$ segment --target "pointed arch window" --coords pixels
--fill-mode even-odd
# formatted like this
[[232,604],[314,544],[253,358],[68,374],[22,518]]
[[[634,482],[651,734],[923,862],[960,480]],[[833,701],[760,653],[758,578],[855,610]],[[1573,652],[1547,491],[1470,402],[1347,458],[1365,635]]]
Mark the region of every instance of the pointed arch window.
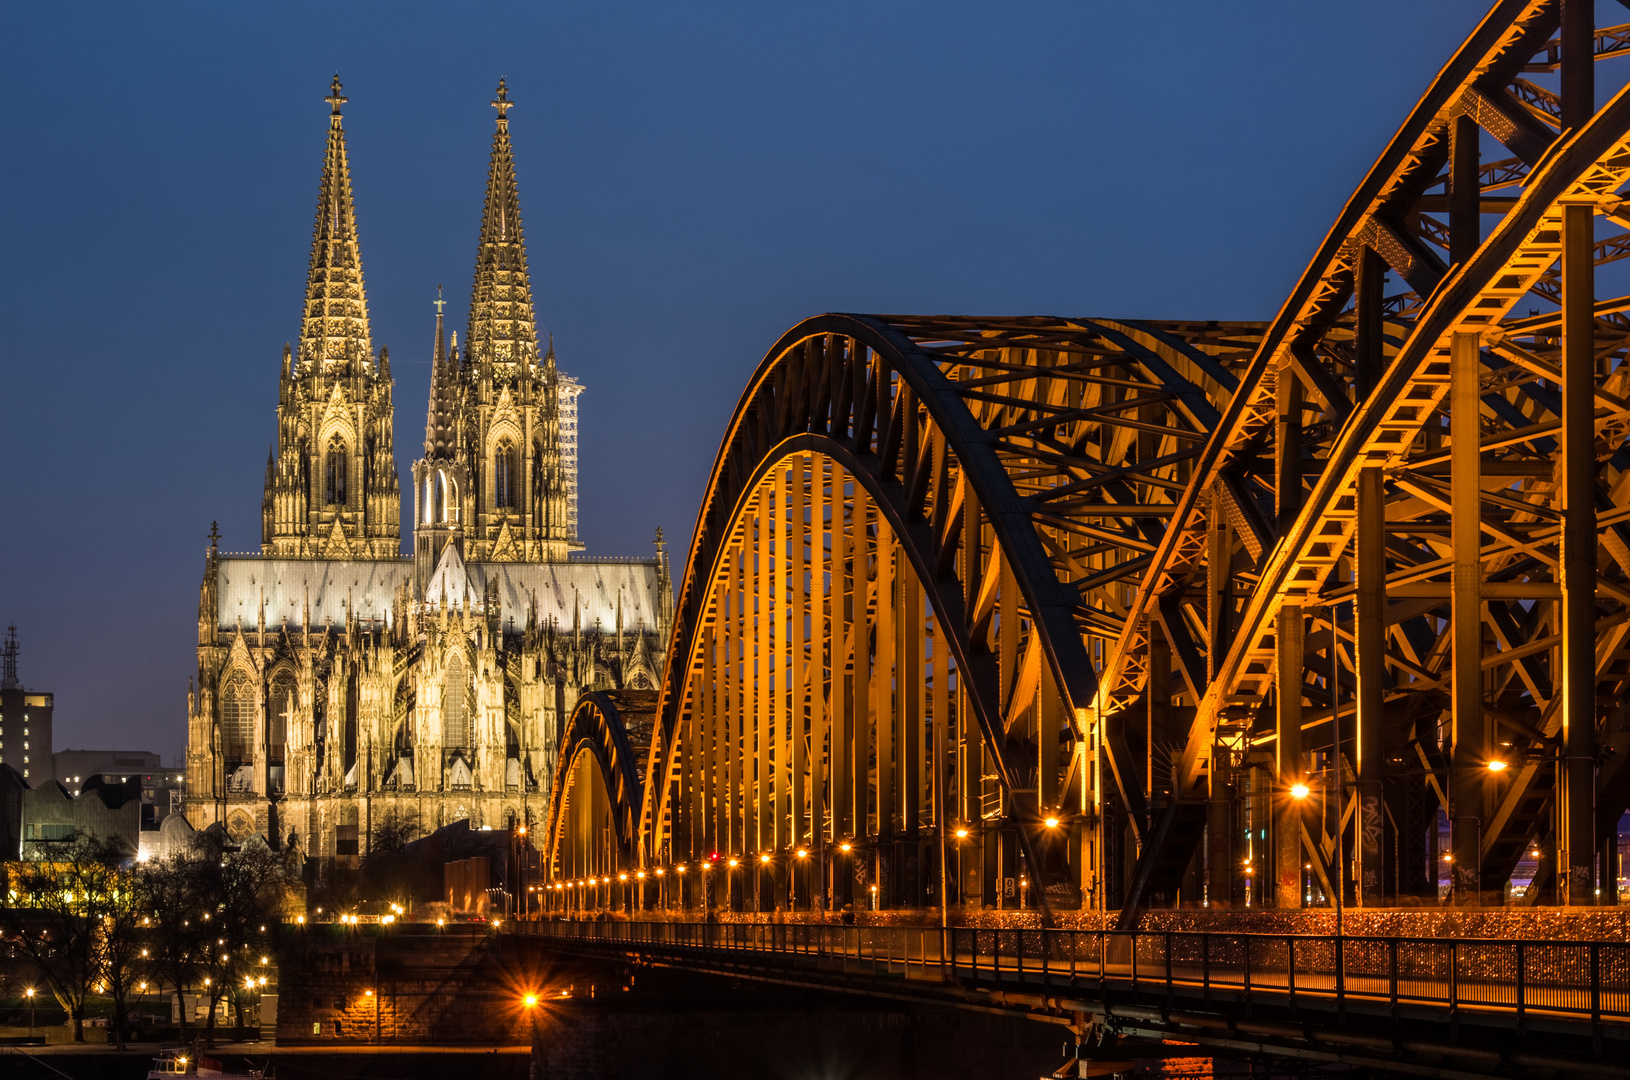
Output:
[[464,661],[460,653],[454,652],[445,667],[442,711],[444,747],[448,749],[463,749],[471,747],[473,741],[467,699],[467,691]]
[[298,700],[295,681],[292,675],[283,671],[274,680],[270,697],[269,732],[268,737],[270,762],[277,763],[283,762],[288,730],[292,728],[295,718]]
[[247,676],[238,671],[229,679],[221,695],[221,731],[222,757],[229,762],[241,762],[250,759],[255,712],[255,702],[253,688]]
[[505,440],[498,445],[494,458],[495,508],[513,508],[519,505],[518,476],[518,464],[515,451],[511,443]]
[[343,440],[337,434],[329,441],[326,458],[326,503],[330,505],[344,505],[347,501],[347,449]]

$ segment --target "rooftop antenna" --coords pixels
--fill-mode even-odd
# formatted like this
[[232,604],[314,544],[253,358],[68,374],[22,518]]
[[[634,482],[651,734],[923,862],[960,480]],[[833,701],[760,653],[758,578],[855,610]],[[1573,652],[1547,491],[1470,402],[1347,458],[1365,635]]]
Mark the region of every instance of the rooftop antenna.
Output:
[[16,625],[10,625],[8,629],[7,639],[0,654],[3,658],[3,678],[0,678],[0,688],[7,689],[18,689],[20,685],[17,672],[17,658],[19,650]]

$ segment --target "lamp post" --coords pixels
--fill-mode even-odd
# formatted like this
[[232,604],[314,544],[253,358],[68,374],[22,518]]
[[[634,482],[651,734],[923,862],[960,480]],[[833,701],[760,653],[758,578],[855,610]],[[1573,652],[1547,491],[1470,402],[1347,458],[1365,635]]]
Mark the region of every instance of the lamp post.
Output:
[[796,877],[798,869],[806,864],[809,854],[807,849],[801,847],[795,850],[795,861],[789,867],[788,898],[788,910],[789,914],[795,910],[796,892]]
[[35,990],[33,987],[25,988],[25,995],[28,1001],[30,1017],[29,1032],[30,1038],[34,1038],[35,1026]]

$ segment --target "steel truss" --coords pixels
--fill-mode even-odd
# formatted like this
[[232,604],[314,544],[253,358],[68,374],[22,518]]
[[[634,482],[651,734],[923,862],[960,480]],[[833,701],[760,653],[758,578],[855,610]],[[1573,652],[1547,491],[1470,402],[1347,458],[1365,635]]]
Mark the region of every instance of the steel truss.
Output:
[[[1630,801],[1630,387],[1630,296],[1598,300],[1597,278],[1630,252],[1630,71],[1622,61],[1630,26],[1595,27],[1590,2],[1499,2],[1447,64],[1347,204],[1275,320],[1265,324],[827,315],[796,326],[767,354],[731,420],[698,516],[641,790],[630,866],[690,864],[692,879],[664,903],[796,904],[924,904],[934,900],[1120,909],[1124,923],[1149,904],[1300,905],[1339,886],[1361,905],[1438,899],[1437,864],[1460,902],[1589,903],[1614,892],[1613,827]],[[773,869],[721,887],[693,870],[718,855]],[[1440,809],[1452,826],[1448,850],[1436,850]]]

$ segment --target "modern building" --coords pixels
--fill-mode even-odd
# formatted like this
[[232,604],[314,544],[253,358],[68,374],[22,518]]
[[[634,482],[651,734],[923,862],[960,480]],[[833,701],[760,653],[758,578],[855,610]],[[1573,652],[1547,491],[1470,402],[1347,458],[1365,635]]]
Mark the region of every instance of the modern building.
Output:
[[73,794],[59,781],[48,781],[31,787],[23,793],[22,857],[26,859],[50,859],[55,846],[70,842],[79,832],[118,840],[132,858],[138,853],[141,829],[141,805],[138,778],[132,774],[123,782],[96,774],[86,779],[79,794]]
[[9,765],[31,784],[52,779],[52,729],[53,697],[51,693],[26,690],[18,678],[18,643],[16,627],[10,626],[0,656],[0,765]]
[[80,750],[68,749],[53,754],[54,776],[72,794],[77,795],[85,781],[102,773],[116,782],[161,770],[161,758],[157,753],[138,750]]
[[335,79],[299,347],[283,349],[274,440],[267,463],[260,550],[241,554],[222,551],[212,529],[200,594],[197,671],[190,694],[184,808],[193,828],[222,824],[234,839],[257,833],[320,861],[364,853],[371,825],[385,814],[413,815],[427,831],[464,819],[479,827],[538,821],[546,811],[561,724],[584,689],[657,686],[672,605],[666,554],[640,559],[581,557],[570,513],[573,479],[564,450],[567,412],[579,389],[559,372],[552,344],[540,351],[507,114],[512,105],[501,82],[464,349],[437,307],[423,454],[413,467],[412,555],[403,557],[402,498],[394,460],[393,385],[387,351],[372,344],[341,111],[345,100]]

